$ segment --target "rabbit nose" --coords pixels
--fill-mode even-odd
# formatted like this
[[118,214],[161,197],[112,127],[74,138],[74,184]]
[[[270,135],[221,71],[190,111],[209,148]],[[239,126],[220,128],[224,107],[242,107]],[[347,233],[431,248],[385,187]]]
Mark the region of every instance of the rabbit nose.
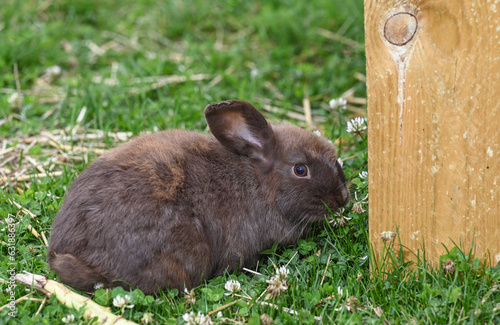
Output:
[[341,187],[340,192],[339,199],[337,202],[341,207],[347,205],[350,200],[350,194],[348,189],[345,185]]

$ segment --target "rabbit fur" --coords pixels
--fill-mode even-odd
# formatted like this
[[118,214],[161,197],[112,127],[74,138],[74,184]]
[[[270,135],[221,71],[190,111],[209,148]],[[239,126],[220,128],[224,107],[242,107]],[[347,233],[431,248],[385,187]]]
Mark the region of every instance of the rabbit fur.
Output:
[[325,205],[334,210],[346,204],[349,197],[342,168],[337,161],[335,149],[329,142],[309,132],[292,125],[271,126],[250,103],[235,100],[207,105],[205,115],[212,135],[180,130],[174,130],[142,135],[106,153],[89,166],[73,183],[53,224],[48,252],[49,265],[59,275],[62,282],[80,290],[91,291],[98,282],[110,287],[117,286],[138,288],[148,294],[157,293],[159,289],[174,288],[181,290],[197,286],[205,279],[209,279],[240,268],[255,266],[262,251],[277,243],[284,245],[296,242],[311,223],[322,220],[328,212]]

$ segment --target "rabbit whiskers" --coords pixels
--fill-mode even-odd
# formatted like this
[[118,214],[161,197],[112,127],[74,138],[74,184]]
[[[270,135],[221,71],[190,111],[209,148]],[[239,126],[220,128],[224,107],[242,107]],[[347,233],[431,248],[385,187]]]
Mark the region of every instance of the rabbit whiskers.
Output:
[[[296,234],[296,237],[300,238],[303,234],[309,225],[308,219],[311,219],[304,213],[300,215],[300,221],[289,230],[278,243],[278,244],[282,244],[291,234]],[[295,230],[299,228],[299,227],[303,228],[298,232]],[[291,236],[291,240],[294,241],[296,239]]]

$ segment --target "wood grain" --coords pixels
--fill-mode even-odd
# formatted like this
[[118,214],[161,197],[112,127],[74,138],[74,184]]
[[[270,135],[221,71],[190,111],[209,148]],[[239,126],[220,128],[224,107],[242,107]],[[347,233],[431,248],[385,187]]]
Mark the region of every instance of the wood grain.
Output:
[[[436,265],[440,255],[447,253],[443,245],[451,249],[454,241],[468,251],[474,238],[475,256],[483,258],[486,253],[490,262],[496,265],[500,260],[500,21],[500,0],[433,0],[423,1],[365,0],[365,23],[367,67],[369,142],[370,239],[376,253],[384,246],[379,237],[382,231],[398,231],[408,259],[416,259],[410,251],[415,253],[425,245],[425,256]],[[402,12],[416,17],[416,33],[405,45],[395,45],[387,40],[384,28],[391,17]],[[398,20],[398,28],[405,32]]]

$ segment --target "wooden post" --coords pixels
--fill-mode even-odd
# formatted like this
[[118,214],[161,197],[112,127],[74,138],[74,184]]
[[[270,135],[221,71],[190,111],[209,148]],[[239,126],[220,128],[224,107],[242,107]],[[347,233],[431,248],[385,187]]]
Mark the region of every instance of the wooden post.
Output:
[[[468,251],[474,237],[475,257],[486,258],[495,265],[500,259],[500,0],[365,0],[365,19],[368,102],[370,240],[378,254],[383,246],[379,236],[382,231],[395,231],[398,227],[402,245],[416,253],[425,243],[425,257],[437,266],[439,256],[446,253],[444,245],[451,250],[454,241]],[[416,259],[409,251],[405,249],[405,258]]]

